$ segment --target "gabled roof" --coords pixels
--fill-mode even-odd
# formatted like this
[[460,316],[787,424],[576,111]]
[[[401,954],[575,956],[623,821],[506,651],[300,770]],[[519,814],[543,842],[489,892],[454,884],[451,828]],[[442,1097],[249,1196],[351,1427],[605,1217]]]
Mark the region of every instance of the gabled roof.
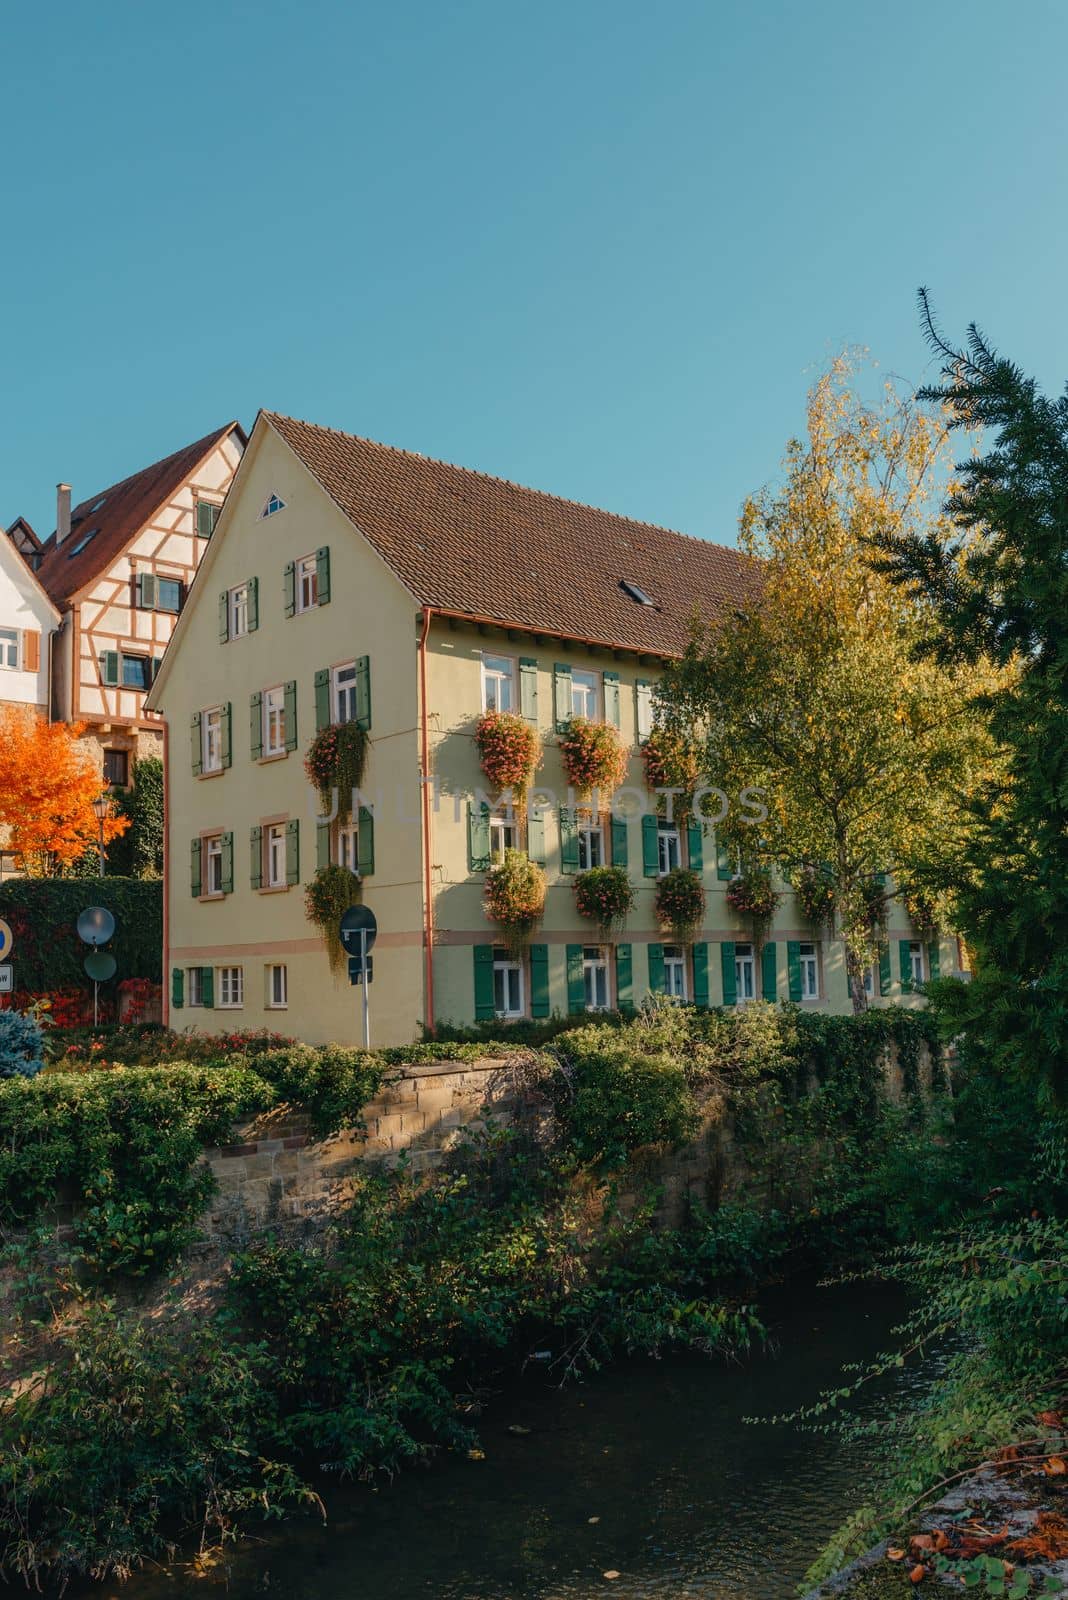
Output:
[[[243,444],[246,438],[239,424],[235,420],[123,480],[87,497],[71,510],[71,532],[57,549],[54,531],[44,542],[36,574],[55,601],[62,606],[72,601],[119,557],[133,538],[177,492],[206,456],[230,433],[236,431]],[[92,536],[76,555],[75,551],[92,531]]]
[[[58,627],[61,614],[42,585],[30,562],[9,537],[0,534],[0,565],[5,566],[16,586],[24,584],[38,593],[43,600],[52,619],[53,627]],[[0,620],[8,626],[12,625],[11,617]]]
[[29,562],[41,551],[41,541],[25,517],[18,516],[7,527],[6,534],[16,548]]
[[[757,563],[737,550],[516,485],[512,482],[266,411],[261,416],[280,435],[420,604],[477,620],[653,654],[676,655],[685,649],[695,611],[709,621],[749,600],[756,586]],[[653,604],[644,604],[623,586],[643,592]]]

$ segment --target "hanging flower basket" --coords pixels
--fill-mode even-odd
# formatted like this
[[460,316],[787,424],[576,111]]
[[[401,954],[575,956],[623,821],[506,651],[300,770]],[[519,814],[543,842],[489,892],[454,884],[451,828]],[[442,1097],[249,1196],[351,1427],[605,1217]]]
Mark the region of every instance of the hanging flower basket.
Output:
[[633,904],[634,896],[626,868],[619,866],[600,866],[582,872],[575,880],[576,908],[580,915],[596,923],[605,936],[622,926]]
[[[673,797],[673,819],[682,819],[692,811],[693,795],[701,782],[701,774],[697,756],[690,742],[681,735],[662,727],[653,729],[641,747],[647,787],[654,792],[676,788],[681,792]],[[658,799],[658,810],[666,810],[666,796],[660,795]]]
[[770,869],[753,864],[730,880],[726,893],[727,902],[734,911],[741,916],[749,918],[752,923],[756,942],[761,944],[764,933],[773,920],[782,897],[773,888]]
[[346,867],[332,864],[320,868],[307,886],[305,893],[305,909],[308,920],[318,926],[324,938],[331,970],[336,973],[341,970],[345,962],[345,953],[340,941],[339,925],[342,914],[352,905],[360,900],[360,879]]
[[604,795],[610,794],[622,784],[626,775],[627,755],[617,730],[608,724],[577,717],[570,720],[559,741],[560,752],[569,782],[584,797],[596,789]]
[[874,934],[885,928],[888,906],[888,897],[884,878],[880,875],[875,875],[863,885],[866,921]]
[[306,753],[304,761],[305,771],[309,781],[318,791],[323,812],[331,812],[335,789],[338,797],[338,818],[344,822],[351,814],[353,789],[360,789],[365,769],[369,740],[367,732],[353,721],[340,724],[332,724],[317,733]]
[[537,729],[523,718],[513,713],[491,711],[484,714],[476,724],[475,739],[483,770],[489,782],[498,793],[510,788],[519,799],[530,786],[541,759],[541,744]]
[[487,917],[501,927],[505,943],[514,955],[523,950],[533,929],[541,918],[544,910],[546,883],[544,871],[520,851],[506,850],[502,861],[487,872],[484,908]]
[[930,939],[938,929],[938,916],[934,900],[921,889],[907,888],[901,893],[906,912],[916,932],[924,939]]
[[657,884],[655,903],[656,915],[662,926],[669,930],[676,943],[685,944],[692,942],[695,932],[703,922],[705,911],[705,893],[699,874],[687,868],[678,867],[667,873]]
[[835,882],[830,868],[825,866],[804,868],[795,883],[795,890],[805,920],[817,927],[829,926],[833,923],[836,903]]

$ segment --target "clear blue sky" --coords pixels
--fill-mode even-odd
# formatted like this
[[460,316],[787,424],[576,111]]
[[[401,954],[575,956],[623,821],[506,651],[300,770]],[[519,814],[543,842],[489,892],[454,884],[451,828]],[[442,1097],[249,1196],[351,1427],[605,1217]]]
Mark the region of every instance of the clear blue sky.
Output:
[[77,499],[236,415],[249,426],[261,404],[729,543],[743,495],[774,475],[815,369],[845,343],[865,344],[885,367],[918,381],[930,367],[913,306],[917,283],[928,283],[943,321],[955,333],[971,318],[1053,389],[1068,375],[1064,312],[1068,240],[1068,7],[1056,0],[899,0],[893,5],[705,0],[351,4],[335,0],[183,0],[6,6],[2,48],[4,133],[0,153],[0,522],[21,511],[51,530],[56,479],[71,480]]

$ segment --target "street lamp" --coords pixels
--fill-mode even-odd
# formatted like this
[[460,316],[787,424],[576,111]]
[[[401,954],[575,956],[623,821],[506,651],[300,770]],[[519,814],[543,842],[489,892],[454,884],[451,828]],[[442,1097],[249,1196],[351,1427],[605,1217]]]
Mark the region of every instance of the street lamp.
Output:
[[104,823],[111,813],[112,801],[111,794],[104,790],[92,803],[92,808],[98,822],[99,833],[98,838],[98,860],[99,874],[101,878],[105,876]]

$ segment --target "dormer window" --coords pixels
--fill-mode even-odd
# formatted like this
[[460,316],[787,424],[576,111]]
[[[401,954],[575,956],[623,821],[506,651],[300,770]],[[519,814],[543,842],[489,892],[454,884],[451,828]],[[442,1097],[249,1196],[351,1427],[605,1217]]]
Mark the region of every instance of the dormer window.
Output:
[[648,593],[632,581],[625,579],[620,579],[620,586],[627,595],[638,604],[653,607],[657,604]]
[[269,517],[285,508],[285,503],[277,494],[272,493],[266,502],[261,513],[261,520]]

